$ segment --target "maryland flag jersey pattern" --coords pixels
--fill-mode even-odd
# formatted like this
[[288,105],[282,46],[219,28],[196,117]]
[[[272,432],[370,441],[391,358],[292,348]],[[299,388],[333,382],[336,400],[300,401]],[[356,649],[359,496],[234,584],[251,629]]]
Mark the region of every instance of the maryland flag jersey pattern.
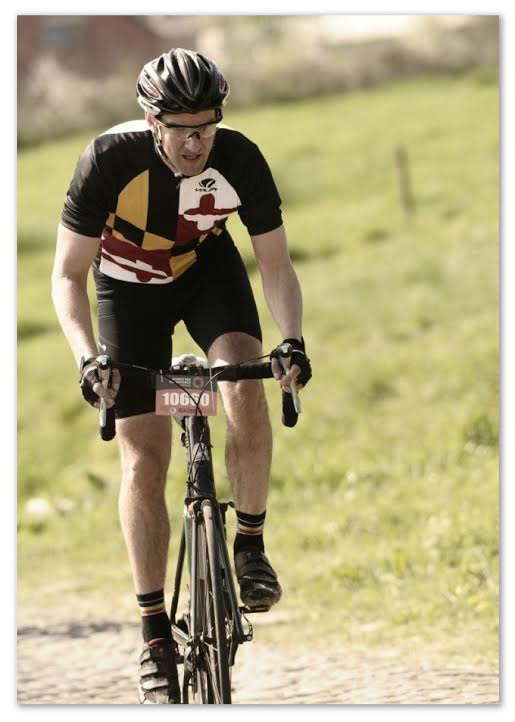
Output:
[[107,276],[125,281],[147,284],[164,284],[172,282],[195,263],[197,246],[209,235],[220,235],[230,214],[237,212],[251,235],[268,232],[281,225],[280,199],[268,165],[257,146],[239,132],[225,127],[219,128],[205,170],[194,177],[177,178],[157,156],[149,126],[142,120],[119,125],[94,139],[79,159],[66,199],[61,221],[64,226],[82,235],[101,238],[101,247],[96,262],[98,270]]

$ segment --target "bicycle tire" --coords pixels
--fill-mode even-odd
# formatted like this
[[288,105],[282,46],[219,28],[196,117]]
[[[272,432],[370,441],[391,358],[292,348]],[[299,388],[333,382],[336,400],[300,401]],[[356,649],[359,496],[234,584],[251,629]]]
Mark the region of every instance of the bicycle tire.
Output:
[[202,651],[197,660],[197,699],[202,704],[231,704],[231,685],[226,626],[226,613],[222,585],[219,548],[213,506],[209,499],[202,502],[202,524],[201,529],[205,535],[206,551],[204,558],[207,567],[204,574],[200,573],[206,583],[198,585],[200,596],[197,603],[202,606],[203,638]]

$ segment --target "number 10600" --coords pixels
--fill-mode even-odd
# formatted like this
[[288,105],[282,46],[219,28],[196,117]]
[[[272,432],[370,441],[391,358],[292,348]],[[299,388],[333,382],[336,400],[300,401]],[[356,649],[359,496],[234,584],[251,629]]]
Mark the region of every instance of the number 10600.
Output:
[[190,393],[178,392],[175,391],[171,392],[164,392],[163,395],[165,405],[174,407],[181,406],[194,406],[198,405],[206,407],[209,406],[209,393],[204,393],[200,394],[195,392]]

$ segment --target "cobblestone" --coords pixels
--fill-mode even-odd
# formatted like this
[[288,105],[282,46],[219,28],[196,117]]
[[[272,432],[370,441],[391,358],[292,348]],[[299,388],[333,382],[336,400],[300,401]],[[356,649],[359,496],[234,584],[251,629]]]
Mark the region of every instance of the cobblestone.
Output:
[[[233,704],[413,704],[499,704],[499,678],[495,670],[451,666],[429,660],[410,661],[395,659],[388,653],[381,654],[376,651],[354,652],[343,649],[296,649],[265,645],[257,640],[245,645],[238,650],[233,678]],[[136,677],[141,641],[139,623],[83,620],[36,625],[20,624],[18,632],[18,703],[25,704],[137,704]]]

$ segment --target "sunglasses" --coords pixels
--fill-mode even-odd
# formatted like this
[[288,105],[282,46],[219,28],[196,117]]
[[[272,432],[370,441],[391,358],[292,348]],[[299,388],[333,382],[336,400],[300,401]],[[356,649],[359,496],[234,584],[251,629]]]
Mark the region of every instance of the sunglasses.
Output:
[[156,121],[162,126],[169,130],[172,137],[179,140],[186,140],[192,135],[197,134],[201,138],[208,138],[215,134],[218,126],[223,117],[222,113],[220,109],[216,109],[216,118],[199,125],[187,126],[163,121],[156,117]]

